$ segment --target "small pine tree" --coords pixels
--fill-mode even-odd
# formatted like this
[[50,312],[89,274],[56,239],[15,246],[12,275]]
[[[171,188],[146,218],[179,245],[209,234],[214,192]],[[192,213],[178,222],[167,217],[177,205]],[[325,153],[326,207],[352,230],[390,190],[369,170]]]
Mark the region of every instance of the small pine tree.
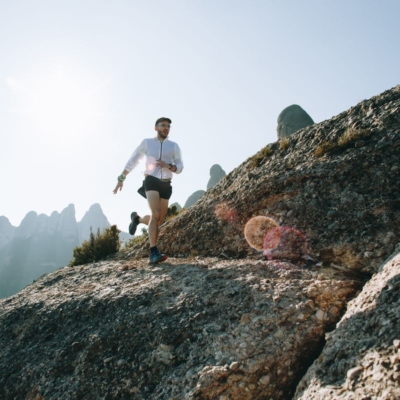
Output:
[[175,217],[175,216],[179,214],[179,211],[178,211],[176,206],[174,205],[170,207],[169,207],[166,214],[166,221],[168,221]]
[[83,241],[81,245],[74,248],[73,253],[73,258],[68,265],[72,266],[85,264],[103,259],[109,255],[118,252],[120,245],[119,233],[120,233],[116,225],[106,228],[102,234],[98,228],[96,236],[93,232],[91,226],[89,240]]

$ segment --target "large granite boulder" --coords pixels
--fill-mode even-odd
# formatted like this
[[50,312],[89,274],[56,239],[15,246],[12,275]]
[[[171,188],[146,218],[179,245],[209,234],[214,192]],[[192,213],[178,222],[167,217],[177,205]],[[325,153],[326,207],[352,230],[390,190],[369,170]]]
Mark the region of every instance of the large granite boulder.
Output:
[[324,333],[338,321],[347,303],[359,290],[360,282],[331,269],[301,270],[288,263],[277,269],[272,262],[252,260],[220,260],[216,258],[188,259],[179,258],[150,268],[146,260],[106,261],[74,268],[63,268],[38,280],[15,296],[0,301],[0,398],[5,399],[147,399],[237,399],[243,400],[266,399],[286,400],[292,397],[298,381],[321,349]]
[[219,164],[214,164],[210,169],[210,178],[207,184],[207,190],[210,189],[216,185],[222,178],[226,176],[226,173]]
[[285,108],[278,116],[278,124],[277,129],[278,139],[287,138],[295,132],[301,129],[314,124],[314,122],[312,119],[304,109],[298,105],[295,104]]
[[[0,302],[0,399],[65,398],[205,399],[231,400],[292,399],[297,387],[297,396],[316,399],[399,398],[399,256],[395,256],[383,270],[380,265],[398,246],[400,235],[400,170],[398,152],[400,145],[400,90],[399,86],[358,105],[328,121],[305,128],[285,140],[269,145],[247,160],[211,189],[194,205],[163,225],[160,232],[159,248],[171,257],[164,263],[148,267],[146,245],[137,243],[102,262],[58,270],[39,279],[18,294]],[[368,280],[358,299],[350,303],[346,316],[342,318],[349,300],[357,296]],[[303,376],[315,360],[314,366]]]
[[335,330],[326,335],[327,343],[322,352],[298,386],[295,399],[307,400],[383,399],[382,400],[400,399],[400,252],[384,264],[383,269],[372,278],[364,287],[361,294],[349,303],[346,313],[338,324]]
[[199,190],[190,195],[189,197],[186,201],[184,205],[185,210],[186,209],[194,205],[205,193],[205,191],[203,190]]
[[[373,275],[383,260],[389,256],[400,239],[400,163],[399,159],[400,139],[400,85],[393,89],[365,101],[329,120],[305,128],[291,136],[283,147],[280,141],[268,145],[231,172],[217,185],[206,192],[196,204],[163,225],[160,232],[159,247],[170,256],[196,254],[206,256],[226,256],[238,258],[262,256],[263,246],[255,250],[244,234],[246,224],[256,216],[266,217],[272,220],[278,233],[288,238],[290,232],[304,242],[303,256],[305,260],[310,257],[325,265],[334,264],[339,267]],[[272,247],[267,256],[278,259],[291,259],[291,253],[285,251],[285,246]],[[147,256],[147,250],[139,246],[132,248],[133,254]],[[299,251],[292,253],[298,259]]]

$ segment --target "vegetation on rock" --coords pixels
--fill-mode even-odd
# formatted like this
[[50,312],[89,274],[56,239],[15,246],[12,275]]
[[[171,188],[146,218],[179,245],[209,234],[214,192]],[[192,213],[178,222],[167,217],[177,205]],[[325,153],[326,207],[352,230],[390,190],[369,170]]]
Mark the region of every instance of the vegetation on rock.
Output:
[[104,258],[119,251],[120,245],[119,233],[120,232],[115,224],[106,229],[101,234],[99,228],[96,235],[91,230],[89,239],[84,241],[81,246],[75,247],[73,251],[73,258],[68,265],[73,266],[85,264],[98,261]]

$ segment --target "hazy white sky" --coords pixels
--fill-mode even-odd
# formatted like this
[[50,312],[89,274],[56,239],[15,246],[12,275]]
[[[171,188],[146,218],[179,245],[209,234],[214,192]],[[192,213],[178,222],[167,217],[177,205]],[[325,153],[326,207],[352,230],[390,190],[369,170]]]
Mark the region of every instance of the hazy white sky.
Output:
[[166,115],[173,120],[170,136],[182,149],[185,166],[183,173],[174,177],[172,202],[183,204],[194,191],[206,188],[211,166],[217,162],[228,173],[267,144],[276,141],[276,118],[284,108],[292,104],[300,104],[317,123],[328,119],[361,101],[399,84],[400,1],[334,0],[240,0],[69,0],[64,2],[45,0],[0,0],[0,215],[6,216],[16,227],[30,210],[49,215],[74,203],[78,221],[93,203],[100,203],[109,221],[126,231],[131,211],[147,214],[147,203],[135,192],[141,184],[143,169],[141,165],[129,175],[122,192],[111,194],[117,179],[130,155],[144,137],[154,137],[154,121]]

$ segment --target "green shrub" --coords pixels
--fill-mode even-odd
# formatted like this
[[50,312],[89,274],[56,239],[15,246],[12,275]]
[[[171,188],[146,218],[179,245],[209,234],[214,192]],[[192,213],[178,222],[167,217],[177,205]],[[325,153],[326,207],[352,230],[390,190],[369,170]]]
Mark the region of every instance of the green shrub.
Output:
[[178,212],[176,205],[169,207],[166,214],[166,218],[165,221],[167,221],[173,218],[177,215],[179,214],[179,210]]
[[120,247],[120,241],[119,236],[120,230],[118,230],[116,224],[106,229],[101,235],[99,228],[96,235],[92,233],[92,227],[90,230],[90,236],[89,240],[85,240],[81,245],[74,248],[73,253],[73,258],[68,265],[73,266],[85,264],[103,259],[109,255],[116,253]]

